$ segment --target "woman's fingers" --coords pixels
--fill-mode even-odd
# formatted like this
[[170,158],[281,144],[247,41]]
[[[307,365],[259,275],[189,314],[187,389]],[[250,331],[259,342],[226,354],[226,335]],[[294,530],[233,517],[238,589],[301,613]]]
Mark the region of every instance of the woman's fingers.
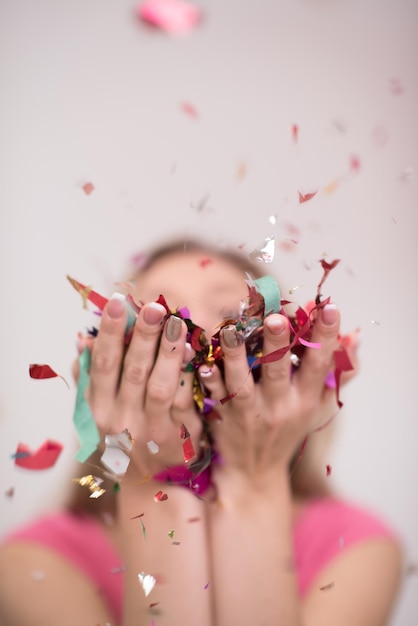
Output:
[[[291,383],[290,374],[291,365],[290,356],[290,349],[282,357],[271,362],[264,363],[262,366],[262,374],[260,383],[262,387],[265,397],[268,402],[274,402],[284,397],[289,389]],[[286,347],[289,345],[289,325],[286,317],[278,314],[271,314],[264,320],[264,331],[263,354],[267,355]]]
[[99,332],[92,347],[92,353],[90,373],[90,383],[88,391],[88,400],[97,424],[100,429],[108,428],[109,409],[113,407],[115,396],[117,391],[124,348],[124,335],[127,316],[124,303],[113,297],[107,304],[103,312]]
[[338,347],[338,338],[340,322],[340,315],[337,307],[333,304],[327,304],[318,311],[310,342],[320,344],[319,348],[311,347],[307,347],[303,356],[301,364],[294,376],[294,382],[298,386],[299,390],[308,400],[316,402],[322,393],[324,384],[327,374],[333,367],[333,353]]
[[[162,325],[167,311],[161,304],[153,302],[144,305],[141,310],[134,326],[129,346],[124,359],[122,375],[120,379],[118,405],[121,410],[121,414],[137,414],[142,410],[145,400],[148,379],[154,364],[162,330]],[[127,424],[123,427],[130,428]]]

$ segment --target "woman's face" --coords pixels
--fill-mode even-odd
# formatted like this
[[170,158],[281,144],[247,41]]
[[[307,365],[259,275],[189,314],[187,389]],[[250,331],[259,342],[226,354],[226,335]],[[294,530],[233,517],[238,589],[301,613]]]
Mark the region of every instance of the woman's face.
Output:
[[190,312],[190,317],[193,322],[205,330],[209,337],[215,333],[220,322],[227,317],[237,317],[241,300],[247,299],[248,291],[245,274],[242,270],[229,261],[216,256],[207,256],[204,252],[186,251],[167,255],[154,263],[152,267],[139,276],[136,282],[135,294],[137,301],[148,302],[155,301],[161,293],[164,296],[171,310],[187,306]]

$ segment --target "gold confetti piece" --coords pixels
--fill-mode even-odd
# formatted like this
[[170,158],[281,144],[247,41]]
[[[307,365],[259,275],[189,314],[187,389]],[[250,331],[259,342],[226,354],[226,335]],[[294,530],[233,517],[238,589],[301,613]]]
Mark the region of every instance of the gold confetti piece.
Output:
[[169,539],[173,539],[174,535],[174,530],[170,530],[168,533],[168,536],[171,538]]
[[97,498],[104,494],[107,491],[99,486],[103,483],[103,479],[91,475],[87,475],[82,477],[73,479],[73,482],[77,482],[81,486],[86,486],[90,491],[90,498]]
[[138,579],[144,591],[146,597],[148,596],[154,587],[156,583],[156,579],[151,574],[147,574],[144,572],[140,572],[138,575]]
[[302,283],[301,285],[298,285],[290,289],[289,288],[289,293],[291,296],[294,292],[302,287],[303,287]]

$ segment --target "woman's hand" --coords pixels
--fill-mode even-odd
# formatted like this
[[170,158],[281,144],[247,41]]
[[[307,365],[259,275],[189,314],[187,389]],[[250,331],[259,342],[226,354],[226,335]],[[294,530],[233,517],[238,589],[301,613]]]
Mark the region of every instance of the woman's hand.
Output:
[[156,302],[144,304],[134,326],[129,346],[125,347],[125,330],[127,317],[126,304],[118,299],[111,299],[104,309],[99,332],[91,347],[92,354],[89,385],[86,393],[86,397],[102,438],[108,434],[118,434],[127,429],[133,440],[129,473],[136,467],[138,477],[152,475],[171,466],[184,463],[181,434],[183,424],[191,436],[195,451],[199,454],[199,441],[202,424],[193,402],[192,387],[193,374],[184,372],[184,362],[192,358],[186,345],[187,327],[180,318],[173,316],[166,317],[166,309]]
[[[221,419],[211,422],[215,444],[221,458],[220,469],[224,475],[228,470],[245,476],[257,484],[275,476],[278,468],[287,468],[293,455],[306,436],[331,418],[337,407],[336,402],[330,403],[330,390],[323,386],[328,372],[333,369],[333,354],[339,345],[339,333],[340,317],[335,305],[327,305],[318,312],[310,341],[321,344],[319,349],[307,348],[300,367],[292,374],[289,350],[282,359],[261,365],[262,371],[258,384],[249,373],[245,347],[234,327],[224,328],[221,334],[221,341],[224,354],[224,378],[215,366],[209,371],[207,367],[200,368],[201,381],[211,393],[211,397],[219,402],[214,407]],[[263,354],[267,354],[289,345],[289,327],[286,317],[273,313],[264,319],[264,337]]]

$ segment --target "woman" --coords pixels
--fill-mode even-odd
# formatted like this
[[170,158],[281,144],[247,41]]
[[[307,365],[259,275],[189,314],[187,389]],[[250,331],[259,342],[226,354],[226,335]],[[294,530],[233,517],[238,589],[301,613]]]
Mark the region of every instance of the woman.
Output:
[[[163,246],[151,255],[130,289],[131,302],[139,303],[135,325],[126,336],[129,306],[119,298],[111,298],[104,309],[97,338],[85,341],[92,353],[86,397],[101,438],[128,433],[131,446],[129,465],[121,480],[95,500],[80,487],[68,510],[17,531],[1,549],[0,623],[4,626],[72,625],[238,626],[382,626],[388,623],[400,582],[402,561],[400,545],[391,530],[370,514],[342,501],[327,491],[324,467],[315,447],[328,430],[306,438],[332,418],[337,408],[335,392],[324,384],[333,365],[333,356],[341,342],[339,313],[335,305],[317,298],[312,331],[298,368],[288,346],[291,331],[287,314],[267,311],[254,335],[262,339],[262,354],[282,357],[257,361],[249,374],[248,346],[241,326],[235,323],[249,294],[248,273],[257,280],[261,265],[253,265],[246,257],[198,242]],[[187,319],[219,340],[209,357],[199,363],[192,347],[186,341],[192,328]],[[107,475],[99,468],[103,445],[87,461],[84,474]],[[169,468],[201,467],[184,487]],[[352,361],[355,357],[355,334],[344,339]],[[210,485],[198,481],[208,473],[205,462],[210,457]],[[202,392],[209,410],[202,420]]]

